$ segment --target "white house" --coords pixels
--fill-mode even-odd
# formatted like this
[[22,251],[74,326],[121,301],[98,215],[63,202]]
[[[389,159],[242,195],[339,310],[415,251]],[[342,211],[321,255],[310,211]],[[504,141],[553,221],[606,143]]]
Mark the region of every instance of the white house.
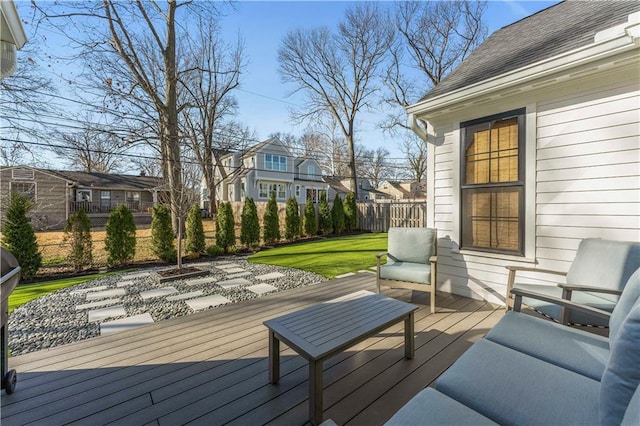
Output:
[[504,302],[507,277],[504,265],[518,265],[567,271],[574,257],[580,240],[588,237],[640,241],[640,2],[562,2],[495,32],[443,81],[407,110],[413,130],[428,141],[428,226],[438,228],[438,289],[499,303]]
[[13,1],[9,0],[5,1],[3,0],[0,4],[0,78],[4,78],[13,74],[16,68],[17,62],[16,55],[16,51],[22,48],[27,40],[21,21]]
[[295,158],[278,138],[273,137],[255,145],[245,152],[230,153],[220,158],[227,176],[223,179],[221,174],[217,171],[216,181],[221,182],[217,196],[220,201],[241,201],[248,197],[258,201],[268,201],[271,191],[275,192],[277,201],[284,202],[291,196],[295,196],[298,203],[303,204],[309,199],[318,202],[321,193],[326,193],[328,186],[323,180],[320,164],[313,158]]

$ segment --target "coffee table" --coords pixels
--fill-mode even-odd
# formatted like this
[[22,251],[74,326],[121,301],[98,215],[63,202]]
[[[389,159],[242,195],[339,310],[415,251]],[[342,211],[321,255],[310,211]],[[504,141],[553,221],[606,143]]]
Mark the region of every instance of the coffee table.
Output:
[[337,354],[359,342],[397,323],[404,321],[404,340],[405,358],[412,359],[415,351],[414,336],[414,313],[416,306],[378,294],[363,290],[263,322],[269,330],[269,374],[271,383],[275,384],[279,381],[280,371],[280,340],[309,361],[309,414],[311,423],[315,425],[322,423],[323,407],[322,391],[323,387],[323,361]]

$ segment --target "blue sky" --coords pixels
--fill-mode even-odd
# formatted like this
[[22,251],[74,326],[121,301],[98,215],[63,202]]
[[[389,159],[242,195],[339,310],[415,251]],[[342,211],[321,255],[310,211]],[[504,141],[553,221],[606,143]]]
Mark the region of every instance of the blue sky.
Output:
[[[321,1],[282,1],[278,2],[264,1],[242,1],[237,4],[237,11],[228,13],[223,22],[223,27],[228,40],[235,39],[238,33],[242,35],[250,62],[241,82],[241,90],[236,93],[239,103],[239,120],[255,129],[260,139],[264,139],[270,134],[278,131],[299,134],[303,132],[305,126],[296,126],[289,120],[291,104],[298,104],[296,97],[289,97],[292,87],[281,83],[277,70],[277,52],[281,42],[288,30],[300,27],[310,28],[325,25],[334,28],[344,15],[344,11],[353,3],[347,2]],[[490,1],[485,17],[490,33],[558,2],[556,1]],[[397,141],[385,135],[376,127],[376,123],[382,118],[383,114],[367,114],[360,124],[360,132],[356,135],[357,141],[372,149],[383,146],[391,152],[392,159],[402,157]]]
[[[322,1],[241,1],[236,2],[235,10],[229,10],[222,20],[223,38],[232,43],[239,36],[244,40],[245,50],[249,63],[241,79],[241,87],[234,93],[240,103],[237,119],[255,131],[259,140],[264,140],[270,133],[283,132],[299,135],[305,131],[306,125],[294,125],[290,120],[290,108],[302,103],[300,96],[289,96],[293,87],[282,84],[278,73],[277,52],[283,38],[289,30],[300,27],[309,28],[321,26],[335,27],[343,18],[344,12],[354,2]],[[506,0],[489,2],[485,18],[490,33],[558,2],[556,1],[529,1]],[[384,147],[391,153],[390,158],[399,160],[403,157],[397,140],[384,134],[377,126],[384,116],[384,112],[361,114],[356,131],[356,142],[361,143],[369,149]],[[67,43],[53,34],[49,34],[47,49],[66,51]],[[27,20],[31,17],[29,1],[17,0],[16,4],[23,19]],[[48,69],[60,71],[60,63],[55,63]],[[392,7],[392,2],[381,2],[383,6]],[[59,95],[68,95],[62,86]],[[28,34],[34,28],[25,28]]]

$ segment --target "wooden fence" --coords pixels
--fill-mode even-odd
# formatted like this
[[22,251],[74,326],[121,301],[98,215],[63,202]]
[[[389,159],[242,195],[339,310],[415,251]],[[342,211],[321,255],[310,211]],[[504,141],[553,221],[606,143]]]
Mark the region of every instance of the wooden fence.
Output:
[[359,215],[359,228],[363,230],[375,232],[387,232],[390,227],[426,227],[426,201],[393,201],[391,202],[371,202],[357,203]]

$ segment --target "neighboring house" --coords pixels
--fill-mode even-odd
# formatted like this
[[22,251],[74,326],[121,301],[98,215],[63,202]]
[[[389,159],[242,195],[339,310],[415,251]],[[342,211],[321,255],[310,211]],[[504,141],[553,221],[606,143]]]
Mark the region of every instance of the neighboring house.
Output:
[[[332,201],[337,193],[343,200],[349,192],[353,192],[351,189],[351,181],[349,177],[328,176],[324,176],[324,181],[329,185],[328,196],[328,201]],[[373,188],[369,180],[365,178],[357,178],[358,188],[358,196],[357,201],[367,201],[379,199],[390,199],[391,196]]]
[[314,159],[302,159],[294,157],[278,138],[273,137],[255,145],[245,152],[230,153],[220,158],[226,173],[224,180],[217,169],[217,181],[221,183],[217,191],[217,198],[221,201],[241,201],[248,197],[257,202],[268,201],[271,191],[275,192],[277,202],[285,202],[291,196],[295,196],[298,203],[303,205],[308,198],[315,202],[319,200],[320,193],[327,191],[327,185],[323,180],[320,164]]
[[566,271],[574,257],[580,240],[588,237],[640,241],[640,2],[611,2],[568,2],[560,3],[495,32],[455,70],[416,104],[407,108],[410,124],[428,143],[428,209],[427,226],[438,228],[438,289],[503,303],[508,275],[504,265],[516,265]]
[[400,200],[407,199],[425,199],[426,195],[426,183],[414,181],[406,181],[402,182],[385,180],[377,187],[378,191],[388,194],[392,199]]
[[32,224],[37,230],[54,229],[61,229],[69,216],[82,208],[89,216],[93,226],[104,226],[111,211],[123,203],[131,210],[138,224],[150,223],[152,207],[158,203],[159,196],[166,192],[161,189],[162,180],[154,177],[99,173],[90,173],[71,171],[60,171],[40,169],[26,166],[0,167],[0,188],[2,211],[4,215],[10,192],[16,192],[26,195],[35,203],[29,215]]

